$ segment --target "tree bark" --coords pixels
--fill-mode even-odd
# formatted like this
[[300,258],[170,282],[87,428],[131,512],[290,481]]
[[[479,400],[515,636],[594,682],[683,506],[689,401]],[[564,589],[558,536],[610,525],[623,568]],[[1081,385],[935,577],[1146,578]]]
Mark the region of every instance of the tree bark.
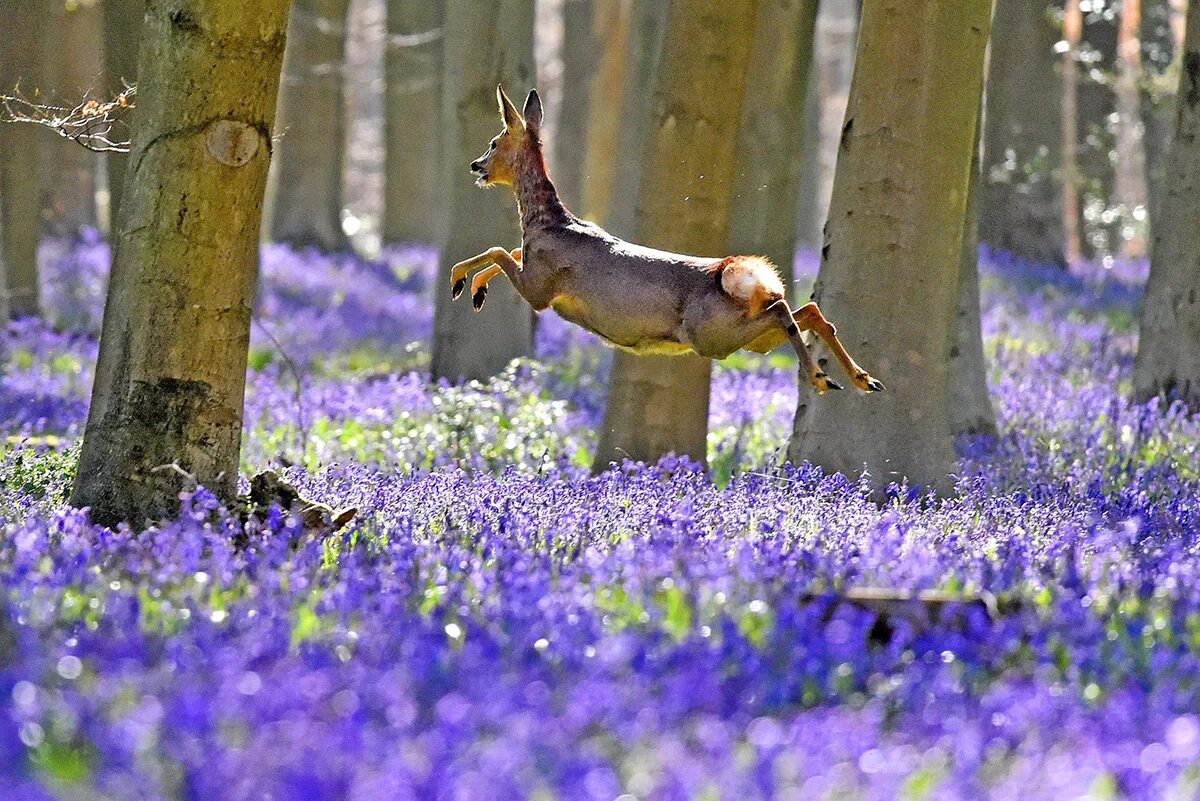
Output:
[[498,245],[512,249],[520,245],[520,230],[511,192],[485,191],[474,186],[469,174],[469,163],[481,155],[502,126],[496,104],[496,86],[503,83],[512,94],[533,86],[533,0],[448,0],[446,19],[455,21],[445,32],[445,83],[441,122],[443,147],[442,180],[445,188],[448,222],[440,251],[431,373],[437,378],[482,380],[500,373],[512,359],[532,353],[532,311],[507,281],[493,282],[485,312],[477,315],[468,303],[451,303],[449,273],[455,263]]
[[[612,233],[626,238],[635,236],[635,219],[642,185],[643,155],[651,121],[653,93],[646,88],[653,86],[662,54],[667,14],[669,4],[660,0],[633,0],[630,15],[629,40],[623,86],[612,113],[619,116],[610,194],[617,202],[604,201],[605,214],[588,214]],[[593,109],[609,96],[594,91]],[[590,175],[585,184],[584,212],[588,212],[587,192],[592,183]]]
[[[139,53],[146,6],[145,0],[101,0],[103,40],[104,84],[110,97],[121,91],[125,85],[136,85]],[[124,176],[129,157],[127,153],[114,153],[105,154],[105,165],[107,184],[107,203],[101,202],[101,226],[112,235],[119,227],[121,194],[124,187]]]
[[390,0],[388,7],[388,37],[385,53],[385,145],[386,149],[385,198],[382,227],[383,239],[387,242],[425,241],[434,243],[440,239],[438,211],[443,208],[440,162],[442,70],[445,0]]
[[[568,208],[582,212],[585,180],[584,165],[593,91],[593,80],[596,76],[602,42],[607,42],[616,32],[598,25],[597,12],[606,4],[605,0],[562,0],[563,35],[562,52],[562,97],[557,129],[553,138],[553,149],[549,156],[550,170],[560,197]],[[616,86],[617,98],[607,98],[610,107],[619,100],[621,86]],[[627,5],[629,0],[615,0]]]
[[[710,6],[701,0],[672,0],[669,7],[662,61],[654,95],[654,113],[644,153],[644,172],[637,217],[638,241],[665,249],[712,256],[721,255],[728,246],[737,132],[746,92],[747,70],[759,6],[758,1]],[[614,358],[603,425],[594,466],[598,470],[625,457],[650,463],[671,452],[705,463],[711,361],[697,356],[636,356],[619,350]]]
[[736,158],[730,246],[732,252],[767,256],[779,269],[786,287],[792,287],[798,234],[799,186],[803,169],[807,98],[818,0],[765,0],[762,4],[754,40]]
[[72,499],[74,505],[91,507],[93,519],[108,526],[124,520],[137,527],[177,511],[179,491],[194,480],[231,502],[236,488],[252,297],[254,291],[263,196],[269,163],[288,11],[287,0],[147,0],[133,145],[104,317],[95,383]]
[[849,350],[887,384],[888,392],[866,398],[843,392],[816,398],[803,380],[789,455],[793,461],[809,460],[829,471],[856,475],[865,467],[876,490],[901,480],[942,492],[951,489],[956,460],[950,409],[955,390],[947,352],[955,338],[967,203],[991,7],[990,0],[865,0],[856,58],[815,299],[838,327]]
[[[76,102],[86,95],[102,98],[105,88],[97,84],[103,70],[100,7],[93,3],[62,4],[61,0],[55,4],[52,18],[53,34],[43,38],[43,63],[54,93],[64,103]],[[100,161],[98,155],[68,140],[43,132],[42,143],[42,201],[44,229],[55,235],[76,235],[83,227],[97,227],[96,188]]]
[[[37,246],[41,214],[39,174],[39,141],[43,133],[34,125],[6,125],[0,135],[0,264],[3,268],[3,299],[6,303],[4,318],[38,315],[40,309]],[[6,45],[0,52],[0,91],[9,92],[19,84],[22,90],[31,96],[40,85],[41,61],[39,57],[48,7],[40,0],[7,0],[0,8],[0,26],[5,32]]]
[[627,79],[631,41],[630,23],[632,7],[628,0],[598,0],[594,8],[594,27],[603,33],[602,45],[591,85],[591,92],[594,102],[590,104],[585,134],[583,173],[587,176],[582,188],[583,213],[586,217],[603,223],[609,219],[615,201],[614,184],[617,164],[629,154],[618,149],[623,119],[620,113],[625,91],[630,90]]
[[1192,410],[1200,410],[1200,225],[1196,225],[1200,215],[1200,2],[1189,3],[1179,88],[1177,95],[1175,134],[1167,156],[1164,183],[1165,192],[1153,233],[1150,274],[1146,289],[1140,329],[1140,344],[1134,367],[1135,396],[1142,401],[1159,394],[1184,401]]
[[343,85],[347,12],[350,0],[293,0],[277,113],[279,135],[270,180],[268,238],[299,247],[313,247],[329,251],[345,249],[348,245],[341,223],[342,194],[341,183],[345,144],[343,106]]
[[1116,113],[1114,153],[1116,157],[1113,202],[1119,216],[1118,241],[1114,248],[1126,259],[1140,259],[1146,255],[1146,222],[1147,192],[1144,135],[1141,104],[1143,74],[1139,33],[1141,26],[1141,0],[1122,0],[1117,41],[1117,70],[1115,86],[1115,101]]
[[1063,87],[1054,47],[1060,37],[1051,17],[1050,0],[1000,0],[996,5],[991,37],[987,83],[983,165],[984,181],[980,191],[979,238],[1030,263],[1065,264],[1065,236],[1062,213],[1063,193],[1058,173],[1063,155],[1060,110]]
[[1183,34],[1183,0],[1141,0],[1142,15],[1139,34],[1142,72],[1140,99],[1141,118],[1144,126],[1143,142],[1150,236],[1159,210],[1163,189],[1166,155],[1170,145],[1174,126],[1175,90],[1179,82],[1176,77]]
[[980,161],[981,151],[981,121],[977,116],[976,137],[966,207],[966,221],[958,281],[958,295],[956,303],[955,327],[947,357],[951,383],[949,415],[951,431],[958,438],[996,437],[998,433],[987,384],[987,364],[982,339],[978,258],[979,199],[982,177]]

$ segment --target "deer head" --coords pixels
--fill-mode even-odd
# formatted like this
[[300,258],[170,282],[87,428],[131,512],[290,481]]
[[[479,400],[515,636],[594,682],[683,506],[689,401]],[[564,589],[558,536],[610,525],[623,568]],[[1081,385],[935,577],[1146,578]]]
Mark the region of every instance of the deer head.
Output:
[[525,102],[523,112],[518,111],[501,86],[497,86],[497,98],[500,112],[504,125],[502,132],[492,139],[486,152],[469,166],[475,176],[477,186],[514,185],[522,161],[538,152],[543,111],[539,95],[536,90],[531,90]]

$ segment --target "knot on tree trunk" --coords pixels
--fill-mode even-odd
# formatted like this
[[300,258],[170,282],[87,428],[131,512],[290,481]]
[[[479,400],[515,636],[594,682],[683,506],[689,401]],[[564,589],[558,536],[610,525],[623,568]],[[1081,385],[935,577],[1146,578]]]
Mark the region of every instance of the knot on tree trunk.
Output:
[[233,167],[241,167],[250,162],[259,151],[261,134],[254,126],[236,120],[222,119],[215,121],[208,126],[205,134],[206,148],[210,156],[222,164]]

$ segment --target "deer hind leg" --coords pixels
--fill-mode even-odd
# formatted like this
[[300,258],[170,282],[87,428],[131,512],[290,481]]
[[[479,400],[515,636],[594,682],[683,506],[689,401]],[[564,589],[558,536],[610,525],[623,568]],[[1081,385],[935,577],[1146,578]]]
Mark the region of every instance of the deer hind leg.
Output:
[[868,392],[876,392],[885,390],[884,385],[860,367],[846,350],[836,335],[836,328],[824,316],[816,303],[810,302],[794,313],[794,318],[801,331],[812,331],[824,342],[844,369],[851,381],[858,389]]
[[843,389],[837,382],[827,376],[824,372],[814,361],[801,335],[800,329],[786,300],[779,299],[765,309],[762,314],[771,316],[783,330],[799,358],[801,366],[808,378],[810,383],[820,395],[829,390],[838,390]]
[[483,253],[460,262],[454,265],[451,270],[450,280],[452,287],[452,299],[457,299],[462,293],[466,286],[466,277],[472,270],[492,264],[510,265],[514,270],[519,270],[521,249],[517,249],[511,252],[501,247],[493,247]]

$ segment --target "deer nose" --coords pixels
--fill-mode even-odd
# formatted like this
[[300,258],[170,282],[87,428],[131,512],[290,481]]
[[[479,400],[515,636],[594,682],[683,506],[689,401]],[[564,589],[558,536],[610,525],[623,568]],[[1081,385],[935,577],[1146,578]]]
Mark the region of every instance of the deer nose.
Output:
[[484,166],[481,160],[475,160],[470,165],[471,172],[480,173],[484,171]]

